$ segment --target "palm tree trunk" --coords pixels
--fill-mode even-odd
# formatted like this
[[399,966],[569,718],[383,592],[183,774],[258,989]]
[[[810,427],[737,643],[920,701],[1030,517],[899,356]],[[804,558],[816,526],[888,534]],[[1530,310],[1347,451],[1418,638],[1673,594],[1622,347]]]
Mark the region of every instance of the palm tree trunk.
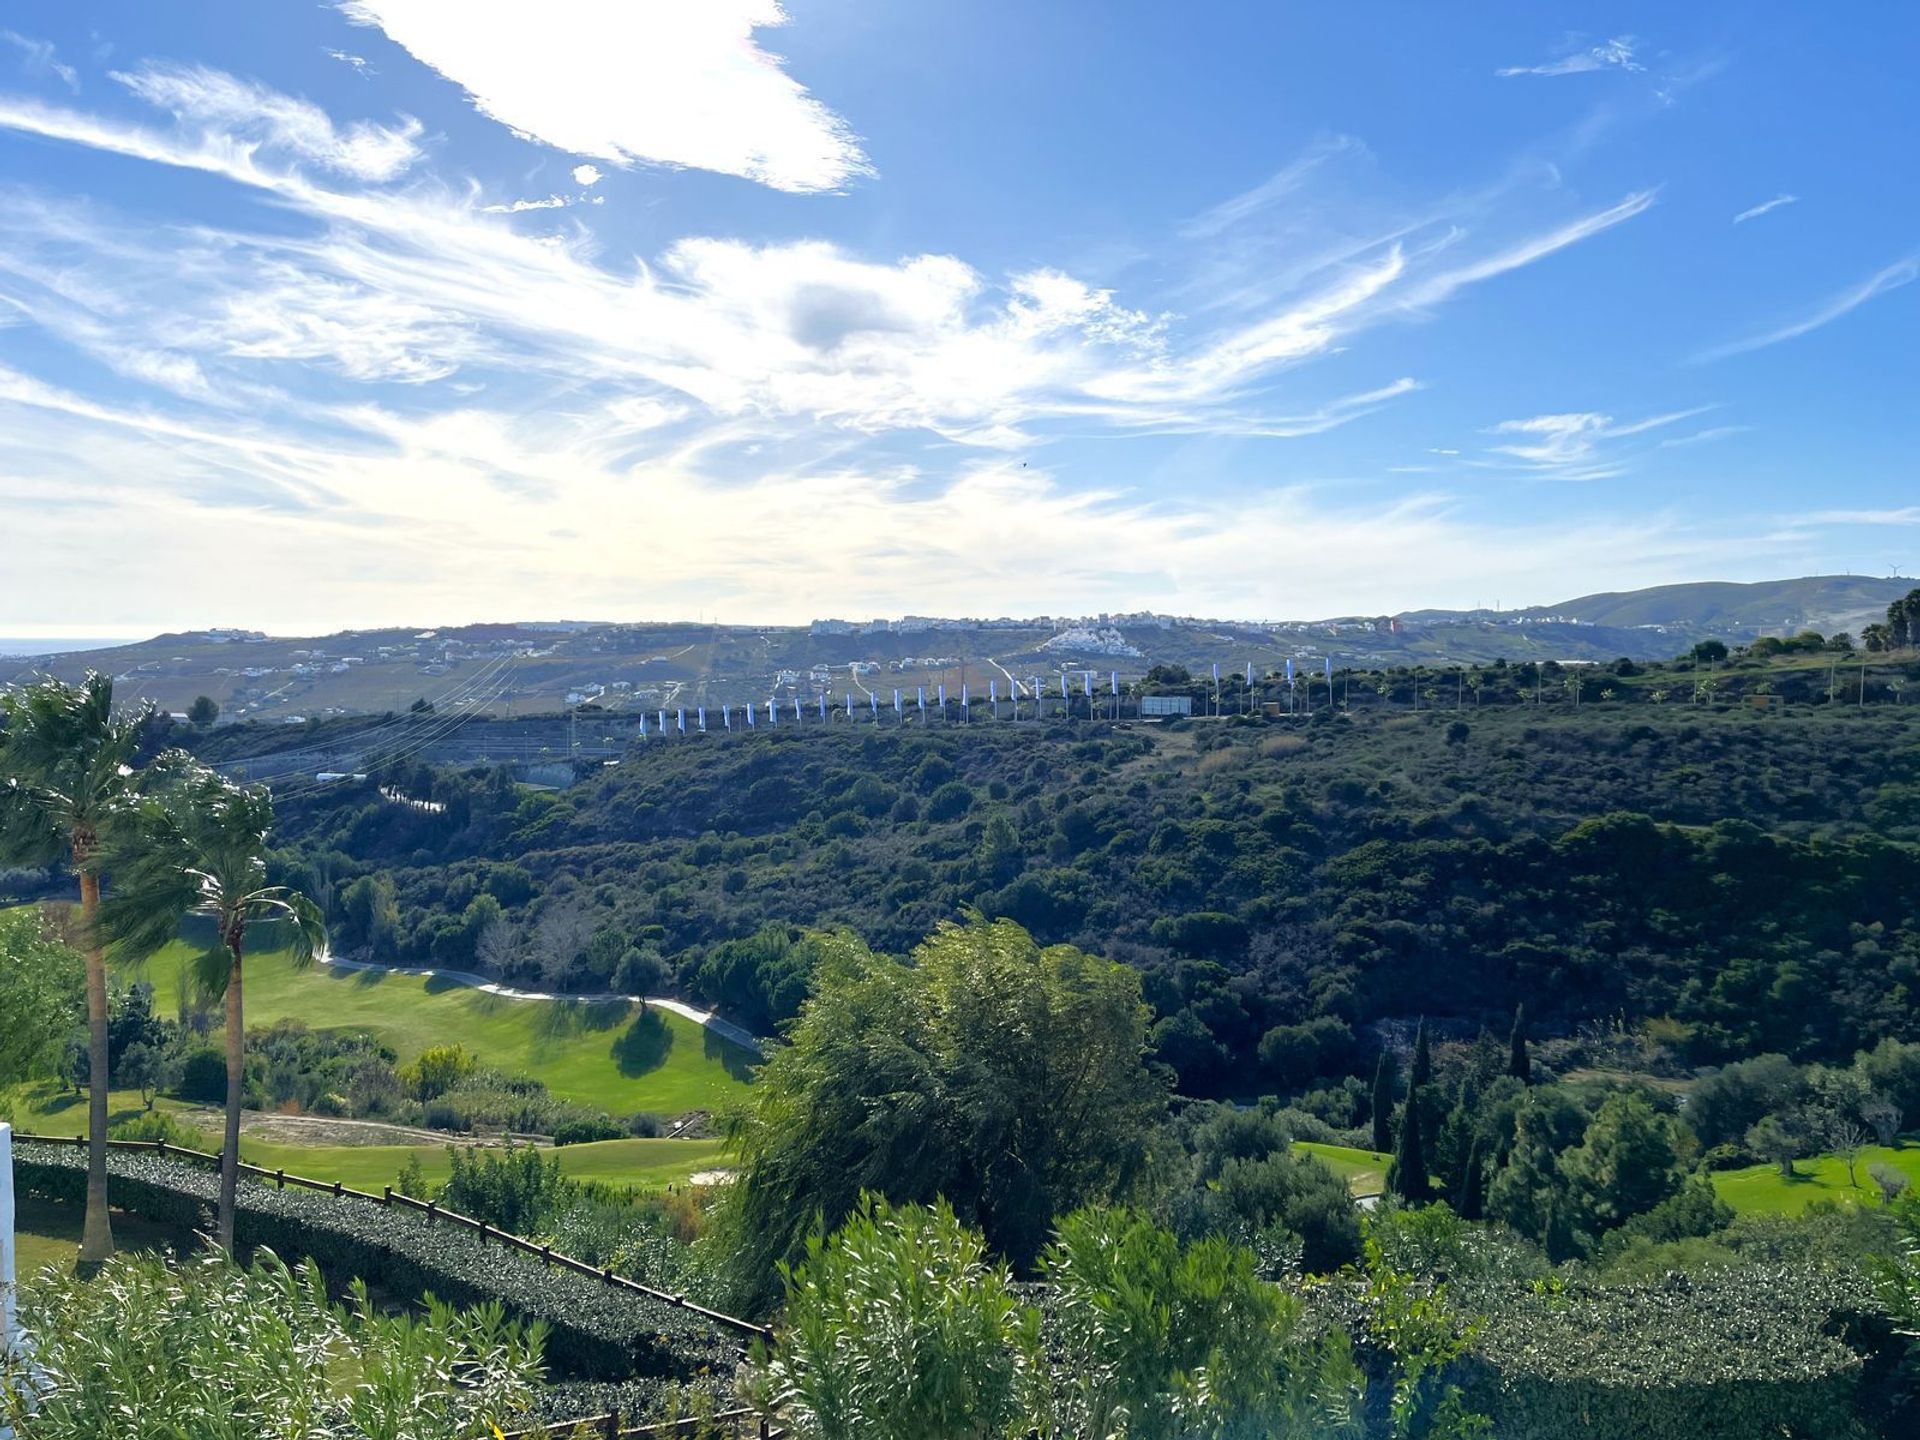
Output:
[[242,978],[242,949],[237,941],[231,945],[232,961],[225,994],[225,1043],[227,1078],[224,1143],[222,1150],[217,1222],[217,1239],[221,1248],[231,1253],[233,1248],[239,1140],[244,1071],[244,1032]]
[[[89,938],[85,963],[89,1037],[89,1144],[88,1175],[80,1262],[90,1264],[106,1261],[115,1253],[108,1199],[107,1142],[109,1086],[108,1011],[104,954],[97,941]],[[100,894],[99,876],[91,869],[82,867],[79,874],[82,916],[90,938],[98,910]]]

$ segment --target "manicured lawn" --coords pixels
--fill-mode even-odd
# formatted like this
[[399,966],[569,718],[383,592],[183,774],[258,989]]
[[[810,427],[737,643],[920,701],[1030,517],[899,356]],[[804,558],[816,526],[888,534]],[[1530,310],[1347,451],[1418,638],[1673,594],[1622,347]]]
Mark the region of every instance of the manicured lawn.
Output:
[[[25,1197],[18,1204],[16,1230],[16,1265],[18,1277],[23,1281],[46,1266],[71,1267],[78,1255],[83,1217],[81,1208]],[[116,1211],[111,1215],[116,1245],[122,1250],[187,1249],[193,1244],[192,1236],[155,1226],[124,1212]]]
[[[720,1166],[722,1142],[717,1139],[620,1139],[552,1149],[542,1153],[559,1158],[564,1176],[581,1181],[602,1181],[617,1186],[653,1191],[684,1183],[692,1174]],[[376,1193],[393,1184],[410,1157],[418,1155],[426,1180],[436,1183],[446,1179],[451,1167],[445,1146],[310,1146],[255,1141],[242,1137],[242,1155],[246,1162]]]
[[[88,1098],[54,1082],[38,1082],[0,1093],[0,1115],[9,1115],[16,1131],[52,1137],[70,1137],[85,1134],[88,1127]],[[211,1148],[217,1143],[221,1122],[219,1111],[158,1097],[154,1109],[174,1114],[182,1123],[205,1131]],[[138,1091],[114,1090],[109,1093],[109,1127],[137,1117],[146,1109]]]
[[[743,1093],[754,1056],[681,1017],[621,1002],[510,1000],[451,982],[383,972],[341,971],[318,965],[297,971],[282,954],[264,954],[247,960],[244,997],[249,1026],[296,1018],[313,1028],[355,1028],[370,1031],[407,1061],[432,1045],[461,1043],[486,1066],[539,1079],[556,1095],[622,1116],[643,1110],[669,1114],[714,1107]],[[175,1014],[188,948],[178,944],[149,961],[144,976],[155,986],[158,1014]]]
[[[444,1143],[376,1145],[315,1145],[277,1142],[243,1135],[240,1153],[248,1163],[375,1192],[394,1182],[410,1156],[418,1154],[427,1180],[444,1181],[450,1168],[445,1145],[462,1143],[451,1134]],[[554,1148],[569,1178],[651,1190],[682,1183],[693,1173],[720,1167],[722,1142],[717,1139],[645,1139],[633,1138]],[[60,1137],[85,1134],[87,1115],[85,1099],[47,1083],[13,1092],[8,1098],[17,1132]],[[218,1149],[221,1118],[217,1111],[162,1099],[157,1104],[203,1134],[198,1149]],[[115,1120],[140,1113],[142,1107],[138,1093],[115,1091],[110,1094],[110,1115]]]
[[1863,1150],[1856,1164],[1858,1189],[1849,1185],[1845,1160],[1831,1155],[1796,1162],[1796,1175],[1786,1178],[1771,1164],[1715,1173],[1712,1181],[1721,1199],[1739,1214],[1797,1214],[1819,1200],[1867,1204],[1879,1204],[1880,1192],[1868,1174],[1870,1164],[1889,1164],[1904,1172],[1915,1186],[1920,1186],[1920,1142],[1904,1138],[1893,1148],[1870,1146]]
[[1320,1143],[1295,1141],[1293,1147],[1318,1158],[1348,1183],[1350,1190],[1357,1196],[1378,1195],[1384,1191],[1386,1171],[1390,1162],[1390,1156],[1366,1150]]

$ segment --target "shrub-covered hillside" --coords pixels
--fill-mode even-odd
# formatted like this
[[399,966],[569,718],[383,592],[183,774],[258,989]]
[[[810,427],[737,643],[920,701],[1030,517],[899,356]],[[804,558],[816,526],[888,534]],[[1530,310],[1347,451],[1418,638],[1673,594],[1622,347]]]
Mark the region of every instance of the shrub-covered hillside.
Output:
[[530,791],[502,772],[414,772],[380,777],[445,810],[399,805],[367,782],[285,807],[304,878],[332,909],[336,944],[386,959],[467,965],[580,990],[650,987],[674,979],[759,1026],[778,1024],[798,1005],[808,959],[800,928],[847,927],[896,952],[968,906],[1138,965],[1161,1021],[1160,1048],[1192,1091],[1293,1083],[1347,1068],[1354,1024],[1417,1013],[1487,1019],[1522,1003],[1547,1026],[1603,1015],[1672,1016],[1699,1060],[1768,1051],[1837,1056],[1915,1027],[1908,990],[1920,968],[1920,745],[1897,707],[1748,710],[1598,704],[1365,715],[1296,725],[1247,719],[1156,729],[1093,724],[798,732],[649,746],[564,792]]

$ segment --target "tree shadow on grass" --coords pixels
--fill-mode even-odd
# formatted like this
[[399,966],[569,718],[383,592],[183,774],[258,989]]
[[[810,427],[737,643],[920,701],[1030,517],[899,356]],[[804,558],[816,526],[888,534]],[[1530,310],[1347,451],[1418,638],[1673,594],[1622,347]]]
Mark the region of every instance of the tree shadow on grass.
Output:
[[665,1063],[674,1044],[675,1034],[657,1011],[649,1010],[634,1018],[632,1022],[614,1041],[611,1051],[622,1077],[635,1078],[649,1073]]
[[718,1061],[734,1080],[745,1083],[753,1079],[753,1071],[761,1060],[744,1048],[724,1038],[709,1028],[703,1028],[703,1052],[706,1058]]

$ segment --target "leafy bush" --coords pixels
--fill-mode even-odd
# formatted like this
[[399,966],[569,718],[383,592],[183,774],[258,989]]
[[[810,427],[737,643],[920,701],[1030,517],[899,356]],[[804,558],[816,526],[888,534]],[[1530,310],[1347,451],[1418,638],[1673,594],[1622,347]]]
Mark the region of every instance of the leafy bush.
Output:
[[181,1121],[171,1113],[155,1109],[111,1125],[109,1133],[113,1139],[148,1142],[163,1141],[170,1145],[203,1150],[212,1148],[217,1142],[200,1130]]
[[182,1063],[177,1093],[181,1099],[200,1103],[219,1104],[224,1102],[226,1090],[226,1067],[224,1054],[219,1048],[208,1046],[189,1052]]
[[547,1160],[539,1148],[527,1145],[507,1148],[503,1151],[447,1148],[452,1172],[436,1197],[448,1210],[492,1223],[514,1234],[542,1235],[575,1189],[562,1177],[560,1159]]
[[[470,1230],[396,1206],[391,1208],[242,1178],[237,1199],[236,1244],[242,1253],[264,1245],[278,1254],[310,1257],[337,1288],[355,1276],[397,1297],[436,1296],[454,1305],[473,1305],[496,1299],[523,1321],[543,1320],[549,1325],[549,1361],[561,1373],[591,1379],[623,1379],[632,1374],[686,1376],[705,1366],[730,1366],[739,1352],[736,1335],[685,1309],[542,1263],[535,1258],[482,1240]],[[159,1224],[207,1230],[218,1191],[217,1173],[194,1163],[147,1154],[112,1152],[110,1162],[115,1203]],[[85,1154],[82,1148],[23,1143],[15,1151],[16,1179],[22,1194],[78,1205],[85,1195]]]
[[894,1208],[866,1196],[843,1228],[830,1237],[812,1236],[801,1263],[786,1275],[787,1321],[779,1346],[755,1380],[764,1402],[776,1397],[795,1434],[807,1440],[833,1440],[856,1435],[877,1440],[963,1440],[1014,1433],[1037,1358],[1037,1318],[1017,1303],[1006,1268],[988,1260],[981,1237],[958,1222],[949,1206]]
[[436,1301],[424,1317],[376,1311],[358,1284],[347,1307],[330,1305],[320,1272],[308,1265],[292,1270],[268,1252],[245,1271],[216,1253],[177,1263],[148,1256],[120,1256],[89,1281],[47,1272],[21,1292],[21,1316],[33,1340],[31,1356],[0,1354],[0,1420],[39,1440],[84,1440],[129,1432],[128,1419],[136,1416],[138,1433],[159,1436],[306,1435],[406,1436],[408,1440],[463,1440],[513,1424],[525,1415],[538,1386],[546,1327],[507,1321],[498,1304],[463,1312]]

